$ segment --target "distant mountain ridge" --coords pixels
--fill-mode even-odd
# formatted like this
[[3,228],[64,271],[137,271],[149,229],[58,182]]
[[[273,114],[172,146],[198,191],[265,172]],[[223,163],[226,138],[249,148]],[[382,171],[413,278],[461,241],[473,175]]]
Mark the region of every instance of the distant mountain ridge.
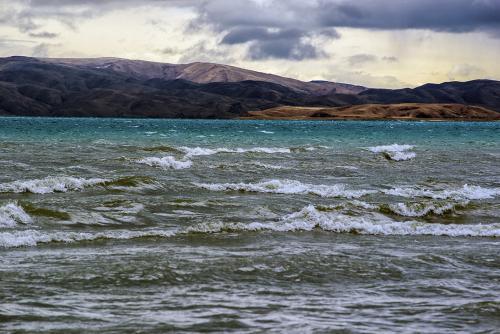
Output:
[[320,81],[304,82],[296,79],[288,78],[272,74],[264,73],[221,64],[197,62],[186,64],[174,64],[137,60],[131,60],[116,58],[105,57],[103,58],[39,58],[40,60],[57,64],[64,64],[80,66],[88,68],[106,69],[134,77],[138,79],[154,79],[173,80],[180,79],[198,83],[227,82],[256,81],[269,82],[281,85],[289,88],[300,93],[319,95],[325,95],[333,93],[348,94],[357,94],[367,89],[366,87],[326,81]]
[[[112,58],[86,59],[40,59],[28,57],[14,56],[0,59],[0,115],[53,116],[131,117],[182,118],[235,118],[248,115],[248,111],[261,110],[282,106],[321,107],[332,107],[367,104],[420,103],[450,103],[477,106],[500,112],[500,81],[482,80],[425,85],[412,89],[381,89],[351,88],[357,86],[327,82],[306,82],[237,68],[225,65],[198,63],[179,65],[124,60]],[[337,93],[342,87],[350,93]]]

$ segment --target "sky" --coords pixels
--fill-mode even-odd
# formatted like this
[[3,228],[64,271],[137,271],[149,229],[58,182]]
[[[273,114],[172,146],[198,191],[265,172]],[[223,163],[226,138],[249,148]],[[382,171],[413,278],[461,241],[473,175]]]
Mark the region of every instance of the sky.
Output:
[[12,0],[0,0],[0,56],[21,55],[39,57],[116,57],[172,63],[186,63],[198,61],[220,63],[306,80],[325,80],[385,88],[413,87],[429,82],[462,81],[483,78],[500,80],[500,0],[281,0]]

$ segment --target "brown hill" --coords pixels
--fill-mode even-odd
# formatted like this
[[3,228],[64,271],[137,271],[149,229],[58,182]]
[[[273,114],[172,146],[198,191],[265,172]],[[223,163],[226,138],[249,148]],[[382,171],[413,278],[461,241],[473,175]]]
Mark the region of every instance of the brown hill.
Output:
[[284,106],[258,111],[252,111],[248,112],[250,116],[244,119],[292,119],[296,120],[319,119],[361,119],[365,120],[374,119],[397,119],[406,120],[417,119],[440,120],[480,120],[485,121],[500,120],[500,113],[485,108],[458,104],[431,104],[409,103],[403,103],[401,104],[368,104],[328,108],[320,107],[300,107]]
[[58,64],[64,64],[96,69],[106,69],[131,76],[138,79],[154,79],[173,80],[180,79],[198,83],[228,82],[259,81],[274,83],[291,89],[297,92],[318,95],[327,95],[332,93],[345,94],[357,94],[365,90],[365,87],[347,84],[324,81],[318,81],[306,82],[286,77],[244,69],[228,65],[198,62],[186,64],[174,64],[137,60],[103,57],[105,58],[39,58],[43,61]]

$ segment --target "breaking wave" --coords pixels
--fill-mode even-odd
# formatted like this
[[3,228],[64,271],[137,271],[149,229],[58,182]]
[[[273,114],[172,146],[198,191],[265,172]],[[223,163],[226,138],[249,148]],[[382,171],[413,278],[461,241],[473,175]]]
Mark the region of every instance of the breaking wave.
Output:
[[170,237],[175,235],[175,232],[169,231],[151,231],[132,231],[124,230],[118,231],[97,232],[93,233],[87,232],[47,232],[31,229],[29,230],[6,232],[0,232],[0,247],[11,248],[11,247],[34,246],[41,243],[60,242],[68,243],[82,241],[89,241],[101,239],[112,239],[119,240],[140,238],[147,237]]
[[165,145],[159,145],[161,146],[143,147],[142,150],[149,152],[164,152],[174,154],[181,154],[184,152],[174,147],[169,146]]
[[412,187],[398,187],[387,190],[382,190],[383,193],[390,195],[409,198],[420,197],[439,199],[467,200],[492,199],[500,194],[500,188],[485,188],[478,186],[471,186],[466,184],[461,188],[438,190],[433,190],[424,188]]
[[139,163],[148,165],[154,167],[159,167],[165,169],[186,169],[192,167],[192,161],[188,160],[181,161],[176,159],[172,156],[166,156],[161,158],[155,157],[149,157],[136,161]]
[[416,157],[416,154],[413,152],[408,152],[415,147],[411,145],[404,145],[394,144],[392,145],[387,145],[381,146],[369,147],[368,150],[374,153],[382,153],[385,158],[389,160],[399,161],[403,161],[412,159]]
[[[460,237],[500,237],[500,223],[474,225],[426,223],[412,220],[408,221],[396,221],[380,213],[374,212],[356,216],[343,213],[331,208],[325,208],[309,205],[299,211],[286,215],[277,221],[245,223],[217,222],[209,222],[197,224],[181,230],[146,230],[140,231],[118,230],[99,232],[44,231],[32,229],[0,232],[0,247],[6,248],[28,246],[34,246],[44,243],[59,242],[66,243],[104,239],[120,240],[153,237],[166,238],[194,234],[209,234],[229,232],[256,232],[265,231],[288,232],[311,231],[317,229],[329,232],[374,235],[426,235]],[[2,207],[0,219],[3,219],[4,211],[9,212],[6,217],[14,222],[5,223],[13,225],[19,222],[26,224],[32,221],[30,217],[18,207],[7,208]]]
[[336,212],[318,210],[312,204],[297,212],[287,215],[277,222],[267,223],[254,222],[249,224],[237,223],[225,223],[219,222],[198,224],[185,230],[191,233],[213,233],[247,231],[273,231],[282,232],[311,231],[315,229],[319,229],[330,232],[376,235],[428,235],[458,237],[500,237],[500,224],[481,225],[439,224],[434,224],[415,221],[395,221],[383,215],[375,213],[363,216],[351,216]]
[[469,202],[464,202],[462,203],[397,203],[386,205],[380,206],[380,211],[383,212],[391,213],[406,217],[423,217],[431,215],[443,215],[449,213],[455,212],[456,209],[465,208]]
[[250,163],[255,166],[267,169],[278,170],[284,169],[288,169],[288,168],[278,165],[269,164],[260,162],[259,161],[255,161],[255,162]]
[[39,179],[20,181],[15,181],[13,182],[0,184],[0,193],[22,193],[26,192],[39,194],[43,194],[57,192],[62,192],[82,190],[87,187],[93,186],[101,184],[103,185],[110,180],[95,178],[88,179],[73,177],[64,177],[47,177],[43,179]]
[[182,147],[179,149],[186,153],[186,157],[199,156],[203,156],[212,155],[220,153],[265,153],[269,154],[278,153],[291,153],[291,150],[288,148],[269,148],[265,147],[243,148],[236,148],[232,149],[226,148],[216,148],[214,149],[197,147],[193,148],[186,147]]
[[14,227],[19,224],[32,224],[32,218],[25,212],[23,208],[14,203],[9,203],[0,207],[0,228],[10,228]]
[[195,185],[208,190],[215,191],[231,191],[254,192],[268,193],[285,194],[313,194],[322,197],[333,197],[358,198],[368,194],[376,192],[371,190],[352,190],[346,189],[344,184],[326,185],[305,184],[298,181],[290,180],[271,180],[257,183],[229,183],[217,184],[195,183]]

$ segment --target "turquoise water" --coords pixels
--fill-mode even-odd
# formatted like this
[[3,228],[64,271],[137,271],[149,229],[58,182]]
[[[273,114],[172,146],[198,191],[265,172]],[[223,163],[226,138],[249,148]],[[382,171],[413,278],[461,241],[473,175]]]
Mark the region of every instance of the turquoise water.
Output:
[[337,330],[357,332],[495,332],[500,325],[500,260],[498,253],[500,227],[500,123],[371,121],[250,121],[41,118],[0,118],[0,331],[15,332],[161,333],[166,332],[331,332]]

